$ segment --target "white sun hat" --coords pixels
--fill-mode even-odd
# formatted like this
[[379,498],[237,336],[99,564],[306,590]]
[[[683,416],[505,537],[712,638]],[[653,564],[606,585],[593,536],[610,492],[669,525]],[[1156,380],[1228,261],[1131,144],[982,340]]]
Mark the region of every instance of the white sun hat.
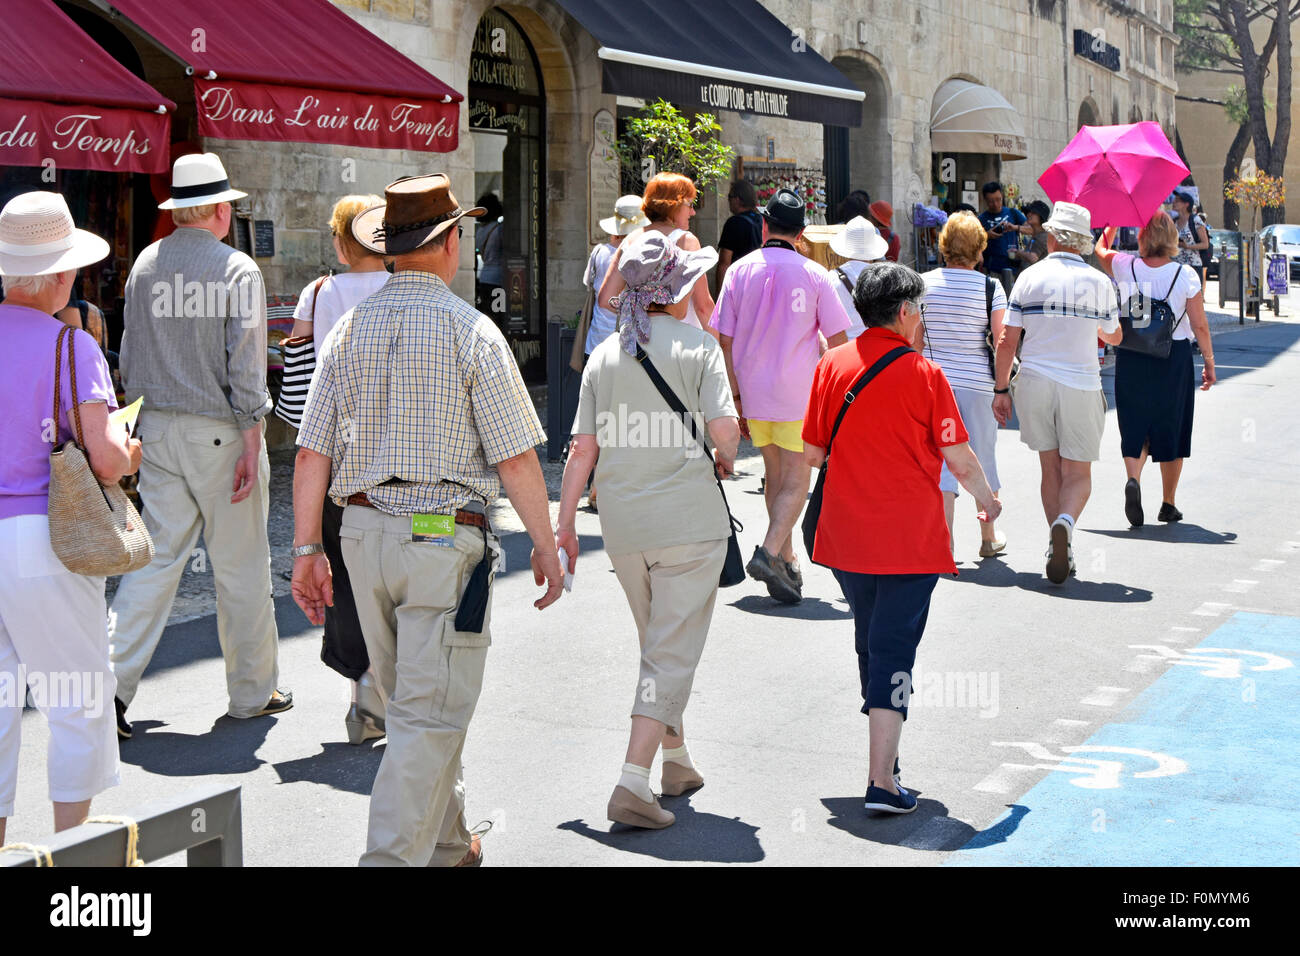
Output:
[[849,221],[840,232],[832,237],[829,242],[832,251],[844,258],[852,260],[871,261],[883,259],[888,251],[889,244],[880,234],[876,226],[864,217],[858,216]]
[[231,188],[227,174],[218,156],[213,153],[184,155],[174,162],[170,199],[159,204],[158,208],[164,210],[192,207],[244,198],[248,194]]
[[1043,225],[1046,230],[1059,238],[1092,240],[1090,212],[1086,207],[1071,202],[1057,201],[1054,206],[1051,216]]
[[626,195],[619,198],[615,205],[615,215],[601,220],[599,224],[602,230],[611,235],[618,236],[625,236],[650,223],[642,211],[643,197],[635,195]]
[[87,231],[76,229],[66,201],[61,194],[45,191],[33,191],[13,197],[0,212],[0,276],[37,276],[77,269],[104,259],[111,250],[107,242]]

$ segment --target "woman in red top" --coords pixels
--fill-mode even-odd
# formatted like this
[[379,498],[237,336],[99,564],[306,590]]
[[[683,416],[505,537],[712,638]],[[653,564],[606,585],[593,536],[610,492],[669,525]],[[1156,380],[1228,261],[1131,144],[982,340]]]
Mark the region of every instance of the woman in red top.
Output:
[[[938,482],[942,461],[978,503],[981,520],[994,521],[1001,511],[969,442],[953,393],[941,369],[914,351],[883,368],[845,415],[834,441],[835,467],[829,468],[812,560],[833,570],[854,615],[864,713],[868,713],[870,738],[867,809],[898,813],[914,811],[917,799],[898,785],[898,746],[911,688],[911,672],[939,573],[956,574]],[[920,276],[905,265],[884,263],[868,265],[859,278],[853,299],[867,331],[852,342],[825,352],[816,371],[802,433],[808,465],[820,468],[846,394],[876,361],[899,346],[910,346],[922,318],[925,286]]]

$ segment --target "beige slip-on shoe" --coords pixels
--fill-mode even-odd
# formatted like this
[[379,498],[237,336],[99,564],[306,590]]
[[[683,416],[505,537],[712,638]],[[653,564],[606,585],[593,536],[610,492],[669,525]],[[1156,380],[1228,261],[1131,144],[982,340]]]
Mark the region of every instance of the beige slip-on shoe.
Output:
[[703,786],[704,780],[697,770],[693,767],[686,767],[671,760],[664,760],[662,766],[661,789],[664,796],[676,796]]
[[647,803],[629,790],[620,785],[616,786],[607,806],[607,817],[610,821],[634,827],[654,829],[666,828],[675,822],[675,815],[661,807],[657,798]]

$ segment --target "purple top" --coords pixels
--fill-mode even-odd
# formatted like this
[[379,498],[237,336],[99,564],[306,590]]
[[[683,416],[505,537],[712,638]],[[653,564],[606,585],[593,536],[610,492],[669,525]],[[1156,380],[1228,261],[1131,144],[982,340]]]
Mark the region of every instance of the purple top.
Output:
[[[0,304],[0,342],[5,343],[5,358],[9,373],[0,378],[0,451],[0,520],[21,515],[44,515],[48,513],[49,459],[52,447],[50,431],[53,402],[55,343],[63,323],[54,317],[23,306]],[[105,401],[112,410],[117,407],[109,366],[93,338],[86,331],[73,331],[76,341],[78,399],[82,402]],[[60,443],[73,438],[71,386],[65,341],[62,374],[58,439]]]

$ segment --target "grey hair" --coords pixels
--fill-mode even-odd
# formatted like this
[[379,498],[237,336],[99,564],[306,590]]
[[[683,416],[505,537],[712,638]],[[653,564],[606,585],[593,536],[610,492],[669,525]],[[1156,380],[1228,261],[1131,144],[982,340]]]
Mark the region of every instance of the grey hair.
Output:
[[1096,242],[1091,235],[1086,235],[1069,231],[1052,228],[1047,230],[1056,240],[1061,248],[1085,257],[1091,254],[1095,249]]
[[868,329],[893,324],[903,302],[920,300],[926,291],[925,283],[919,274],[907,266],[891,262],[866,265],[857,281],[853,297],[855,307]]
[[41,275],[29,276],[5,275],[2,280],[6,293],[21,292],[30,297],[40,296],[51,290],[59,282],[62,272],[57,272]]

